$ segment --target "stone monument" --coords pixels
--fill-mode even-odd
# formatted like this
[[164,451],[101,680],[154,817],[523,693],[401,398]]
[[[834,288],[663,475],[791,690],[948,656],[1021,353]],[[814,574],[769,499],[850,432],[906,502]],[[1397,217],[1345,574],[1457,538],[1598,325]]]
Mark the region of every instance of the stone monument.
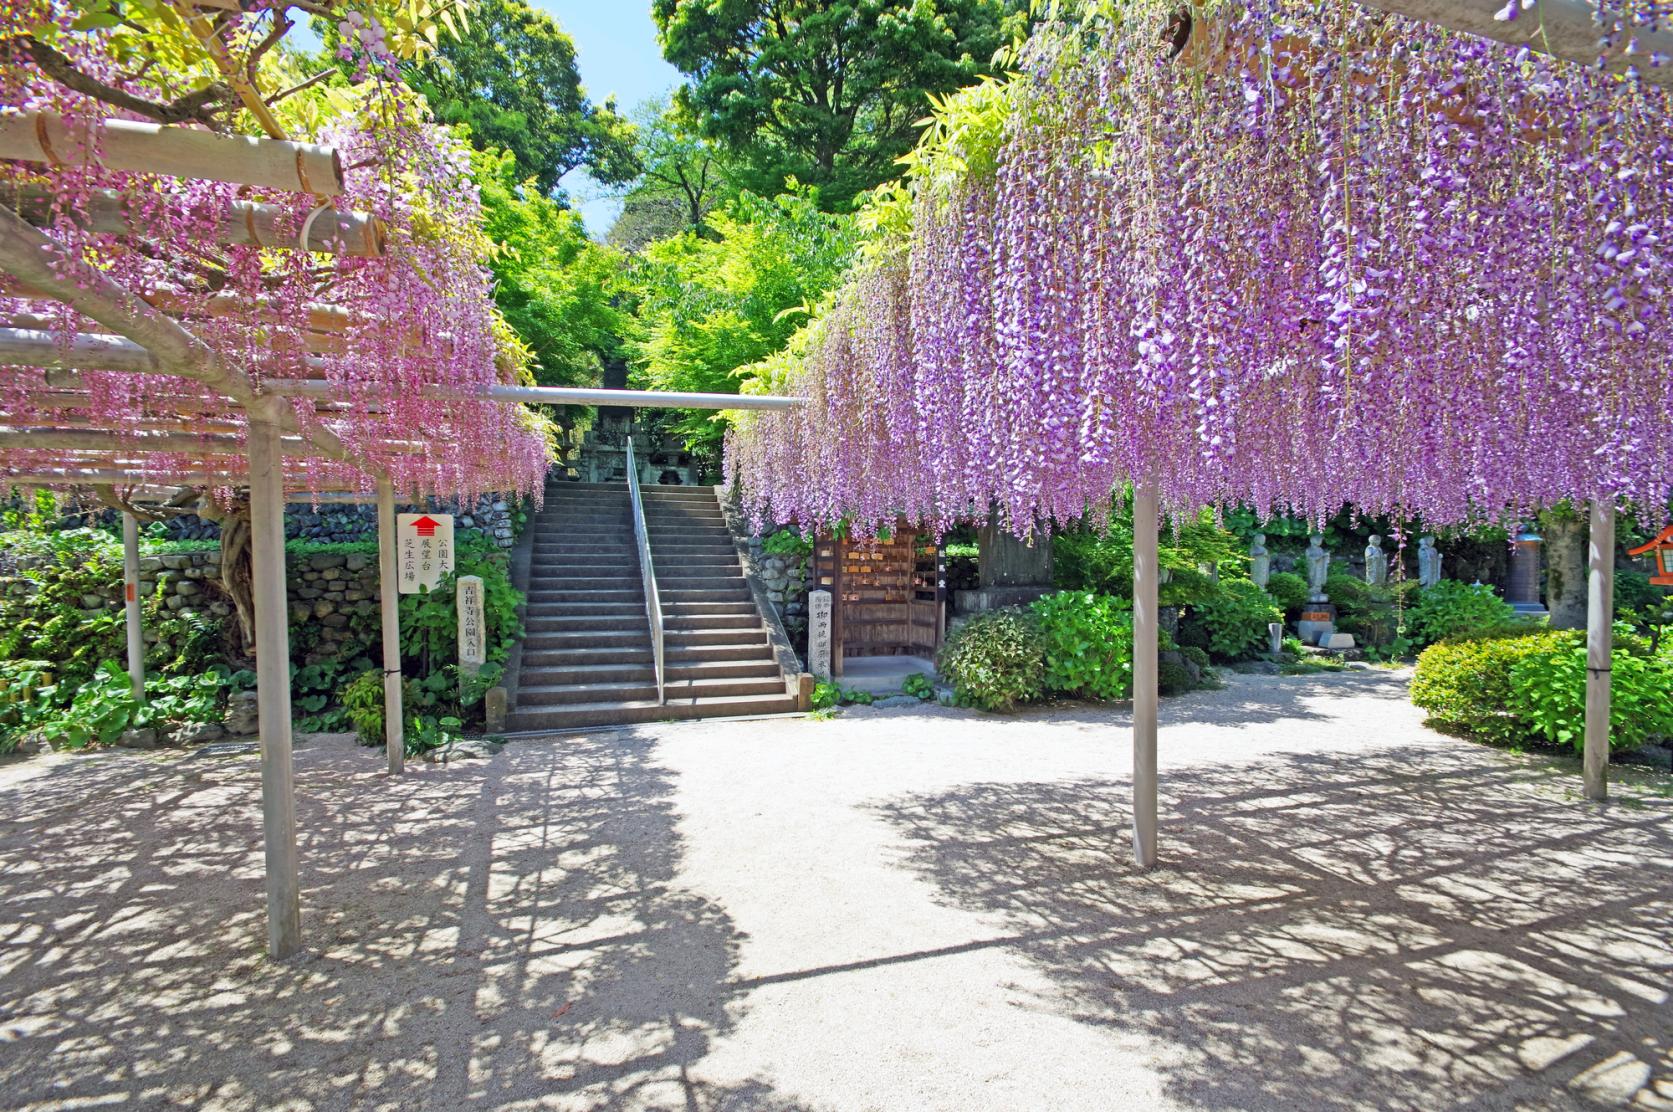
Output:
[[1420,538],[1417,560],[1420,586],[1426,588],[1434,586],[1442,577],[1441,566],[1443,557],[1435,547],[1436,541],[1433,535],[1425,535]]
[[1364,553],[1366,582],[1373,586],[1385,585],[1388,579],[1388,558],[1381,546],[1383,538],[1377,534],[1369,537],[1369,542]]
[[1266,538],[1265,533],[1255,533],[1250,552],[1251,569],[1250,577],[1255,584],[1265,589],[1269,582],[1271,571],[1271,556],[1265,544]]
[[808,671],[821,681],[830,682],[833,677],[833,596],[831,590],[817,589],[808,593]]
[[1330,555],[1323,545],[1323,535],[1312,534],[1305,555],[1309,596],[1297,622],[1297,634],[1303,642],[1316,645],[1334,634],[1334,608],[1329,603],[1325,590],[1330,564]]

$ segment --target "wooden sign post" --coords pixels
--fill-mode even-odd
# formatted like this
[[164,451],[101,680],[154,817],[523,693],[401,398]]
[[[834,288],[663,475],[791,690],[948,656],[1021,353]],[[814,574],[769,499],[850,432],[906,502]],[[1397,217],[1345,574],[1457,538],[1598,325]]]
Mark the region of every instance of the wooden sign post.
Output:
[[454,569],[454,518],[447,514],[398,514],[397,518],[398,582],[400,594],[414,594],[435,589],[443,576]]

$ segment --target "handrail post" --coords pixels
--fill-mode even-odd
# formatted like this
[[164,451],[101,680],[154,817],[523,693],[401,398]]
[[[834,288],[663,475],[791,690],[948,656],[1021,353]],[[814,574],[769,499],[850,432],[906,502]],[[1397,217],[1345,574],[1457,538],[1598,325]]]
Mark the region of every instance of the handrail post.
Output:
[[630,425],[626,440],[626,468],[638,555],[641,566],[643,588],[652,642],[653,659],[658,705],[666,704],[664,630],[659,595],[643,506],[633,442],[632,429]]

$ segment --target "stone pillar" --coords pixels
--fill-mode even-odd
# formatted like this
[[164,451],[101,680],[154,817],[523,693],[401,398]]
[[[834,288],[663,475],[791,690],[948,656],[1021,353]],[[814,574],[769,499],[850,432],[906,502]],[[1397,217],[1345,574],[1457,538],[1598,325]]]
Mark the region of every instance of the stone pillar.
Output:
[[808,593],[808,670],[821,681],[830,682],[832,678],[833,595],[830,590],[819,589]]
[[955,592],[955,606],[962,613],[1026,604],[1053,591],[1052,556],[1049,530],[1042,528],[1026,541],[999,524],[997,511],[991,511],[987,523],[978,529],[978,590]]

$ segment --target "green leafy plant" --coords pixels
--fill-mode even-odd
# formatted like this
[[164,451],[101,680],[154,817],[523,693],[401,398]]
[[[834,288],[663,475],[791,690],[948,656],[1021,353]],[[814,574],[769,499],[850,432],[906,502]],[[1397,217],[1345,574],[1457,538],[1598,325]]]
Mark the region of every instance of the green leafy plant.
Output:
[[1132,619],[1127,600],[1086,592],[1061,592],[1038,599],[1031,608],[1038,621],[1045,657],[1045,684],[1048,690],[1068,695],[1101,700],[1120,700],[1132,696]]
[[1194,615],[1208,633],[1208,650],[1213,656],[1225,660],[1245,659],[1260,651],[1269,641],[1269,624],[1283,621],[1283,613],[1271,596],[1250,580],[1222,580],[1217,591],[1193,605]]
[[461,740],[460,733],[463,724],[459,718],[450,716],[434,717],[414,715],[404,734],[404,751],[408,758],[417,757],[431,751],[444,748]]
[[[380,669],[371,669],[363,672],[342,688],[339,697],[344,713],[354,729],[360,744],[371,747],[385,745],[385,719],[383,674]],[[403,716],[409,729],[414,719],[414,708],[419,700],[418,691],[412,680],[403,678]]]
[[1512,711],[1514,694],[1512,671],[1523,659],[1565,652],[1581,644],[1581,635],[1569,630],[1438,642],[1420,653],[1409,696],[1413,704],[1426,711],[1435,724],[1498,744],[1513,744],[1527,739],[1531,723]]
[[842,692],[840,687],[832,683],[821,681],[815,685],[811,700],[812,709],[816,711],[827,711],[841,704]]
[[1009,711],[1017,705],[1038,699],[1045,688],[1045,649],[1037,619],[1026,610],[1006,609],[980,613],[970,618],[950,634],[938,657],[938,669],[952,684],[959,703],[990,711]]
[[904,694],[926,701],[934,699],[936,692],[935,685],[930,677],[920,672],[914,672],[905,677],[902,686],[902,690]]
[[1444,640],[1488,637],[1514,631],[1522,624],[1513,608],[1485,586],[1475,586],[1455,580],[1443,580],[1421,591],[1416,602],[1406,613],[1405,638],[1415,645],[1430,645]]
[[[92,677],[78,686],[68,704],[39,711],[33,724],[54,746],[77,750],[93,743],[111,745],[128,729],[163,728],[184,722],[211,722],[219,719],[223,674],[212,670],[197,676],[165,677],[147,681],[145,702],[134,698],[131,680],[124,668],[115,661],[102,661]],[[51,697],[57,691],[44,688],[41,694]]]
[[1309,593],[1305,578],[1298,574],[1282,572],[1275,572],[1270,575],[1265,589],[1288,616],[1299,613],[1305,606]]
[[[1571,645],[1556,650],[1529,654],[1516,661],[1510,669],[1510,696],[1506,709],[1550,742],[1583,748],[1587,675],[1587,649]],[[1611,656],[1610,748],[1617,751],[1635,750],[1651,739],[1673,737],[1673,663],[1616,649]]]

